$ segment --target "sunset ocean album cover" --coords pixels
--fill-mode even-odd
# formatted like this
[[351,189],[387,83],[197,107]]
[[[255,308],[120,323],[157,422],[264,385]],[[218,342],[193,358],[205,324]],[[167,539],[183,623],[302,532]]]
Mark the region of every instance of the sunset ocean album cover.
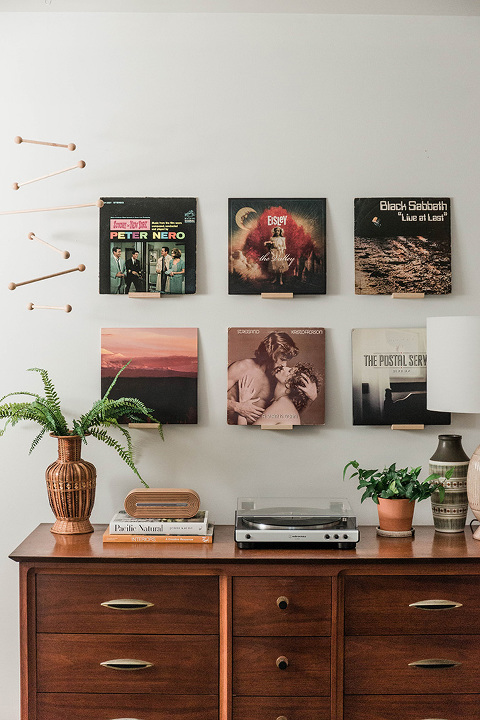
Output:
[[141,400],[163,424],[197,424],[197,391],[198,355],[197,328],[107,328],[101,330],[101,391],[103,395],[121,368],[131,362],[119,377],[110,395],[113,400],[122,397],[134,397]]

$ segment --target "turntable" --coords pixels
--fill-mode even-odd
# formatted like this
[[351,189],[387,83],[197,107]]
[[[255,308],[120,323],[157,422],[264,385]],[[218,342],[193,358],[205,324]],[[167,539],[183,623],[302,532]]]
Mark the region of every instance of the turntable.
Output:
[[235,539],[240,550],[270,544],[293,544],[314,545],[318,547],[334,547],[340,549],[352,549],[359,540],[359,531],[356,524],[356,519],[347,500],[340,499],[272,498],[238,498],[235,519]]

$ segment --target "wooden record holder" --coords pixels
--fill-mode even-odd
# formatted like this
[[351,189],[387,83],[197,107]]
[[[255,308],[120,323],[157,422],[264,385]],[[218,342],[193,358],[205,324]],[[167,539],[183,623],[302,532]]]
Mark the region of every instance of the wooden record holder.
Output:
[[197,493],[190,489],[154,488],[135,488],[125,498],[124,507],[127,513],[132,517],[145,519],[150,518],[190,518],[196,515],[200,506],[200,499]]
[[405,292],[407,293],[392,293],[391,297],[393,298],[391,299],[424,299],[425,297],[425,293],[424,293]]
[[136,299],[145,298],[160,298],[162,297],[160,293],[156,292],[129,292],[128,295],[129,298],[138,298]]
[[422,424],[394,424],[392,425],[391,426],[391,430],[424,430],[426,425]]
[[281,293],[268,293],[262,292],[260,296],[264,299],[293,299],[293,292]]
[[293,425],[286,425],[281,424],[283,425],[262,425],[260,426],[262,430],[293,430]]

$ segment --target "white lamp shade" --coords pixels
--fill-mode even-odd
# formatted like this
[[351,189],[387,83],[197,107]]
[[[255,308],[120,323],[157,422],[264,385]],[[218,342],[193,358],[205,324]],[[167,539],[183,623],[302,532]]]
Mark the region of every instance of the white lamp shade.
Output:
[[463,413],[480,413],[480,316],[461,316],[459,317],[439,317],[427,318],[427,406],[428,410]]

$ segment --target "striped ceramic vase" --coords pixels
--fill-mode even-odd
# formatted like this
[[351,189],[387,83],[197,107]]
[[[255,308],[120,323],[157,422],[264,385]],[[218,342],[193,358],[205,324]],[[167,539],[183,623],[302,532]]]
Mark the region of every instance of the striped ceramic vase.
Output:
[[[439,481],[445,488],[445,497],[441,503],[438,491],[434,492],[431,498],[434,526],[436,531],[446,533],[454,533],[463,532],[468,509],[467,490],[467,475],[469,459],[463,449],[461,442],[462,436],[451,434],[438,435],[438,446],[434,454],[430,459],[429,464],[430,473],[436,473],[440,475]],[[447,481],[445,477],[446,472],[453,467],[452,475]]]

